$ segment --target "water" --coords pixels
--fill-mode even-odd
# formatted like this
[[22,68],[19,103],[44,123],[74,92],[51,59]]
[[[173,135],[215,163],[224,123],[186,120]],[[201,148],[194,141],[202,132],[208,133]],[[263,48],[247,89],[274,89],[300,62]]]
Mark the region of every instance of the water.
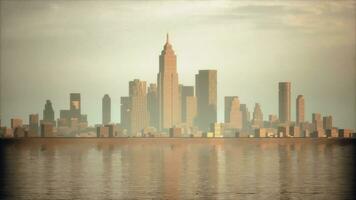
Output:
[[45,139],[39,138],[24,140],[0,140],[0,154],[1,158],[0,171],[0,194],[2,199],[254,199],[353,199],[353,187],[356,183],[354,169],[355,163],[354,156],[356,140],[326,139],[204,139],[200,138],[184,139],[160,139],[156,138],[118,139]]

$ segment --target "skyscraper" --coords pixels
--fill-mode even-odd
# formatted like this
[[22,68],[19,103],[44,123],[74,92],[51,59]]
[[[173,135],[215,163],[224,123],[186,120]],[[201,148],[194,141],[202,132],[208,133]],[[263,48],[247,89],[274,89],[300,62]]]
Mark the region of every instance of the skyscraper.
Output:
[[323,128],[326,130],[331,130],[333,127],[332,128],[333,124],[333,120],[332,116],[328,115],[330,116],[327,116],[323,117]]
[[22,119],[18,118],[11,118],[11,128],[14,129],[20,127],[22,127],[23,123]]
[[152,127],[158,128],[158,100],[157,85],[155,84],[150,84],[148,88],[147,97],[147,103],[149,115],[149,120],[150,118],[149,125]]
[[195,96],[194,95],[194,87],[192,86],[188,86],[180,85],[180,89],[181,103],[181,104],[182,121],[185,122],[186,122],[187,115],[186,110],[187,110],[186,106],[187,102],[187,97]]
[[263,114],[259,103],[256,103],[254,109],[252,123],[253,128],[263,128]]
[[225,99],[225,123],[227,123],[229,128],[237,129],[241,129],[242,127],[242,113],[240,110],[240,102],[237,96],[226,96]]
[[102,99],[102,124],[109,124],[111,121],[111,100],[108,94],[105,94],[103,98]]
[[71,116],[72,118],[76,118],[80,119],[81,115],[81,100],[80,93],[71,93],[70,96],[70,110]]
[[50,100],[46,100],[45,109],[44,107],[43,114],[43,120],[44,122],[53,123],[54,125],[55,121],[54,114],[54,110],[52,106],[52,104]]
[[303,123],[305,119],[305,103],[304,96],[302,95],[298,95],[297,99],[296,100],[296,123],[299,127],[300,123]]
[[248,129],[250,122],[250,113],[246,104],[240,104],[240,109],[242,113],[242,123],[243,129]]
[[322,120],[321,115],[320,113],[312,113],[312,117],[313,131],[317,131],[323,128]]
[[289,82],[280,82],[279,85],[279,119],[281,123],[288,123],[290,122],[291,114],[291,83]]
[[[58,126],[67,127],[73,127],[81,125],[82,126],[87,126],[87,115],[85,115],[81,114],[81,97],[80,93],[71,93],[70,96],[70,109],[68,110],[60,110],[60,118],[58,121]],[[74,124],[71,123],[73,122]]]
[[28,136],[31,137],[36,137],[38,136],[39,124],[39,115],[37,114],[30,114],[29,117],[29,129]]
[[166,42],[159,58],[159,72],[157,77],[158,89],[159,124],[158,130],[167,129],[173,127],[181,122],[181,112],[179,94],[179,89],[178,76],[176,62],[176,56],[169,41],[168,33],[167,35]]
[[[121,120],[121,124],[123,128],[129,131],[130,125],[131,119],[130,121],[131,106],[131,102],[130,97],[121,97],[121,104],[120,108],[121,114],[120,116]],[[129,135],[131,134],[129,133],[128,133]]]
[[146,127],[148,127],[149,121],[149,116],[147,106],[147,100],[146,83],[145,81],[141,81],[137,79],[134,80],[129,82],[129,86],[130,106],[131,106],[130,111],[130,124],[129,133],[135,135],[139,132],[140,132]]
[[195,122],[197,113],[197,100],[195,96],[188,96],[186,97],[185,116],[185,123],[189,126],[195,126]]
[[200,129],[204,131],[209,131],[211,123],[215,123],[217,120],[217,70],[199,70],[199,73],[195,75],[196,86],[197,108],[198,113],[197,114],[197,124]]

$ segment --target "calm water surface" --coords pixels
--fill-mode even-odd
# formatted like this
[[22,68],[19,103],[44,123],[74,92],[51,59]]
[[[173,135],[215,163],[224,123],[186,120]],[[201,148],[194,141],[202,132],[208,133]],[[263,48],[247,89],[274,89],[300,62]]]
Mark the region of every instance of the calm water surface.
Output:
[[161,139],[155,138],[145,139],[47,139],[38,138],[23,140],[0,140],[0,199],[255,199],[354,199],[353,187],[356,183],[354,169],[355,140],[325,139],[199,139]]

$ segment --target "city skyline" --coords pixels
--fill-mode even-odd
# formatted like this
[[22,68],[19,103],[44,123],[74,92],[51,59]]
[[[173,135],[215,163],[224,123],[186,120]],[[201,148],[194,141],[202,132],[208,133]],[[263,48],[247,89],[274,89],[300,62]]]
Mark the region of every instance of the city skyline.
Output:
[[[105,94],[109,94],[112,100],[112,122],[120,122],[120,97],[128,94],[127,83],[137,78],[154,84],[158,63],[157,55],[161,49],[163,35],[169,30],[178,58],[177,69],[180,79],[179,83],[186,85],[194,85],[194,75],[201,69],[214,69],[218,71],[217,97],[218,121],[224,121],[224,96],[238,96],[241,103],[246,104],[251,112],[255,103],[260,103],[265,121],[269,114],[278,114],[278,98],[276,88],[277,83],[288,81],[292,83],[291,98],[291,120],[295,121],[295,101],[298,94],[304,95],[306,104],[305,120],[311,121],[311,113],[320,112],[323,116],[332,115],[335,126],[355,128],[355,101],[356,97],[354,71],[355,46],[354,29],[354,11],[349,9],[355,6],[354,2],[347,4],[339,4],[334,2],[321,4],[305,3],[296,6],[278,2],[274,5],[255,2],[251,5],[230,2],[231,6],[241,11],[249,19],[243,23],[255,24],[252,17],[258,8],[266,12],[270,9],[293,9],[314,16],[315,12],[306,8],[310,6],[325,16],[325,21],[337,24],[341,19],[343,24],[339,25],[332,35],[314,34],[314,31],[333,31],[323,24],[314,27],[292,26],[294,34],[287,29],[280,30],[278,41],[273,35],[279,32],[275,29],[245,27],[237,18],[234,24],[230,21],[230,28],[212,30],[209,26],[218,28],[220,22],[228,23],[227,17],[198,26],[187,32],[184,27],[168,25],[163,21],[157,20],[156,30],[148,30],[147,26],[143,26],[147,34],[128,25],[130,35],[124,30],[108,29],[101,30],[97,22],[104,22],[108,25],[117,24],[115,10],[110,13],[114,16],[106,15],[101,18],[77,24],[88,32],[60,32],[68,26],[57,20],[48,11],[56,12],[60,16],[67,13],[74,15],[66,3],[56,2],[40,4],[33,3],[27,4],[1,2],[2,26],[1,42],[10,48],[1,48],[1,118],[6,125],[10,125],[10,118],[15,117],[28,118],[28,113],[38,113],[42,120],[43,102],[50,98],[55,114],[55,119],[59,118],[59,111],[68,107],[67,94],[75,92],[82,93],[82,111],[87,114],[89,124],[99,124],[101,120],[101,97]],[[201,6],[199,2],[190,6],[187,13],[176,13],[168,19],[180,24],[184,18],[196,11],[201,15],[206,11],[210,14],[216,12],[228,11],[224,4],[216,8],[212,5]],[[24,18],[35,19],[40,16],[47,19],[46,23],[33,24],[34,20],[23,28],[29,33],[25,36],[17,32],[19,26],[11,22],[25,23]],[[110,8],[109,3],[102,3],[102,10],[94,8],[93,4],[71,3],[76,8],[82,6],[92,11],[94,16],[100,15]],[[177,5],[177,3],[158,5],[150,2],[147,7],[137,6],[138,11],[150,8],[160,9],[174,5],[178,8],[187,8],[184,3]],[[276,42],[271,51],[267,51],[271,45],[266,39]],[[38,12],[20,12],[31,7]],[[289,15],[299,17],[300,13],[292,11]],[[53,35],[54,31],[64,33],[63,36]],[[107,34],[109,40],[102,40],[103,34]],[[24,76],[29,68],[32,76]],[[37,25],[43,28],[36,29],[30,25]],[[81,51],[87,43],[88,50]],[[164,16],[164,13],[158,13],[156,17]],[[257,25],[269,25],[264,21]],[[262,41],[258,37],[262,35],[266,38]],[[92,51],[94,47],[99,47],[99,51]],[[335,56],[330,61],[328,54]],[[16,51],[16,59],[11,52]],[[350,15],[341,15],[345,11]],[[44,28],[49,32],[40,32]],[[79,36],[78,42],[72,42]],[[139,18],[145,16],[145,11]],[[135,25],[140,25],[139,19]],[[32,55],[30,60],[26,55]]]
[[[159,99],[159,90],[157,87],[157,114],[152,114],[157,120],[157,130],[166,130],[177,125],[184,122],[183,109],[184,101],[183,99],[185,87],[189,91],[187,97],[194,97],[197,105],[196,111],[197,113],[195,117],[198,119],[195,123],[197,127],[201,126],[203,131],[209,131],[210,123],[219,122],[231,123],[227,113],[231,108],[230,104],[233,98],[237,98],[238,104],[238,110],[241,116],[235,119],[241,118],[239,122],[232,123],[239,123],[238,128],[242,129],[242,113],[240,109],[240,105],[239,96],[224,96],[224,106],[223,110],[224,119],[220,121],[215,119],[218,115],[216,106],[217,94],[217,84],[218,80],[216,80],[217,70],[206,69],[204,70],[199,70],[199,73],[195,75],[195,86],[186,86],[179,82],[178,74],[176,74],[176,89],[177,95],[169,101],[176,101],[179,106],[173,106],[169,109],[176,109],[179,111],[175,124],[171,121],[165,127],[159,123],[161,114]],[[137,79],[132,80],[134,81],[129,81],[129,97],[121,96],[120,121],[112,121],[111,99],[107,93],[102,99],[102,105],[101,122],[87,125],[105,125],[111,123],[121,123],[121,125],[131,131],[133,129],[139,131],[151,125],[150,122],[152,113],[149,113],[148,97],[151,87],[146,87],[148,81]],[[302,122],[308,121],[308,113],[306,110],[304,95],[299,94],[295,98],[295,119],[291,115],[291,110],[293,110],[291,93],[292,87],[292,82],[278,82],[278,111],[268,114],[277,116],[280,123],[286,123],[295,122],[298,126],[298,110],[300,106],[298,103],[299,98],[303,98],[303,104],[302,108],[303,118]],[[157,76],[157,82],[149,83],[149,86],[156,86],[161,80],[159,73],[172,70],[174,73],[177,69],[176,63],[177,58],[169,40],[169,34],[166,32],[166,42],[159,58],[160,59],[159,72]],[[58,117],[55,119],[56,113],[54,109],[54,121],[68,118],[66,124],[70,124],[70,116],[77,117],[81,122],[81,102],[81,93],[70,93],[70,97],[69,110],[58,109]],[[319,127],[315,127],[315,130],[320,129],[325,122],[324,118],[328,118],[333,115],[329,113],[324,116],[321,111],[310,113],[311,119],[311,123],[316,123]],[[131,101],[137,97],[140,107],[144,98],[144,106],[132,116],[131,113],[127,120],[123,118],[123,107],[131,109],[136,108]],[[257,123],[262,123],[268,119],[260,105],[264,103],[255,102],[255,110],[257,105],[258,112],[262,112],[262,121]],[[44,112],[42,117],[44,122],[48,122],[45,116],[45,110],[49,103],[53,103],[47,98]],[[137,121],[137,118],[141,118],[138,127],[132,128],[132,126],[138,126],[132,124],[132,121]],[[203,97],[200,104],[199,103],[199,91],[204,91],[204,95],[200,94]],[[9,119],[12,127],[12,119],[19,120],[23,118],[14,116]],[[142,111],[147,112],[147,117],[143,119],[141,115]],[[211,101],[215,106],[214,110],[209,111]],[[201,118],[205,118],[203,124],[205,125],[199,125]],[[250,118],[252,125],[254,124],[254,117]],[[37,115],[37,119],[40,114],[30,114],[30,122],[32,115]],[[85,121],[88,124],[87,115],[84,115]],[[168,59],[168,65],[163,63],[165,63],[164,59]],[[200,112],[201,116],[199,116],[199,105],[202,107]],[[209,88],[213,80],[213,89]],[[170,91],[171,85],[165,90]],[[104,98],[107,104],[109,105],[104,106]],[[131,121],[126,126],[125,121]],[[171,53],[174,58],[169,58]],[[196,89],[200,84],[200,90]],[[1,119],[3,123],[7,119]],[[168,50],[168,58],[163,56],[166,56]],[[107,119],[104,124],[104,117]],[[130,103],[127,103],[128,99],[130,99]],[[162,119],[167,119],[167,117],[162,117]],[[176,112],[169,111],[171,114]],[[344,127],[349,128],[355,129],[352,127]],[[264,127],[259,125],[256,127]]]

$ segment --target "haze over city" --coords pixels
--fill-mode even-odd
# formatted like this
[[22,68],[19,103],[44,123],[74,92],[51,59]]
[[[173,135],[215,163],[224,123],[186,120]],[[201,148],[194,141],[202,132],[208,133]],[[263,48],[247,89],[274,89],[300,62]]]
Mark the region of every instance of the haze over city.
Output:
[[158,57],[165,41],[165,33],[170,32],[170,39],[177,57],[177,68],[180,83],[194,86],[195,76],[200,69],[217,69],[218,122],[224,120],[224,96],[237,96],[252,112],[255,102],[260,103],[265,117],[269,114],[278,114],[278,82],[290,81],[292,85],[292,120],[295,120],[295,99],[298,94],[304,94],[306,103],[306,120],[311,120],[311,113],[316,112],[333,116],[335,126],[352,128],[356,128],[356,72],[355,1],[327,2],[319,1],[311,2],[277,1],[273,3],[257,1],[248,2],[222,1],[199,1],[192,3],[181,1],[169,2],[151,1],[142,3],[107,1],[103,2],[81,1],[36,1],[26,2],[1,1],[1,46],[0,50],[1,62],[1,118],[8,126],[10,117],[20,117],[27,120],[29,113],[40,113],[40,118],[46,99],[51,99],[57,118],[60,110],[68,108],[68,93],[81,92],[82,111],[87,114],[89,124],[101,124],[101,101],[104,94],[109,94],[111,98],[113,122],[120,122],[120,97],[128,95],[128,82],[138,78],[154,84],[159,70]]

